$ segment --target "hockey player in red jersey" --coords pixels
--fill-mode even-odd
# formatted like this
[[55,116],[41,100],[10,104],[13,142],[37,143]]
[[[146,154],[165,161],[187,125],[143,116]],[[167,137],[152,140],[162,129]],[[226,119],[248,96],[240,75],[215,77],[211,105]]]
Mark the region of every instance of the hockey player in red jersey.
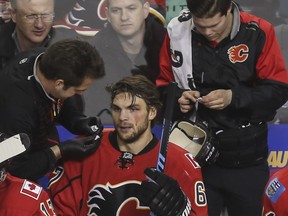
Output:
[[28,146],[30,145],[30,141],[27,135],[23,134],[17,135],[4,140],[5,135],[0,133],[0,141],[1,139],[0,148],[0,215],[3,216],[54,216],[55,214],[51,201],[46,191],[40,186],[30,181],[12,176],[10,173],[6,172],[5,168],[11,159],[13,157],[25,151]]
[[151,131],[154,121],[161,106],[157,89],[148,79],[141,75],[127,76],[115,84],[110,89],[112,102],[111,107],[115,131],[109,132],[104,132],[100,146],[95,153],[80,161],[65,161],[63,165],[56,168],[49,182],[49,189],[56,214],[66,216],[89,215],[114,216],[148,216],[151,211],[158,216],[174,216],[191,215],[208,216],[205,189],[202,179],[201,168],[193,159],[192,155],[183,149],[169,142],[164,173],[155,170],[159,150],[160,142]]
[[288,194],[287,190],[288,186],[288,167],[281,169],[271,176],[266,186],[264,195],[263,200],[263,211],[262,216],[287,216],[288,214],[288,208],[287,204],[288,198]]

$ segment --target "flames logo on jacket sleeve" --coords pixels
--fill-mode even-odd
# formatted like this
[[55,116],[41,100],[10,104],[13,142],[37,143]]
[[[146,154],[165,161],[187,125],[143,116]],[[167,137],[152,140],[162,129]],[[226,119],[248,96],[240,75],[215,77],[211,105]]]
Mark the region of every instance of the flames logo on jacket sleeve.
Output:
[[87,203],[89,211],[87,215],[101,216],[102,215],[111,215],[120,216],[121,211],[130,201],[134,201],[136,204],[136,208],[140,210],[148,210],[149,208],[145,206],[141,206],[138,198],[139,194],[138,193],[141,182],[137,181],[127,181],[116,185],[112,185],[108,183],[105,185],[95,185],[90,191],[88,195],[88,199]]
[[249,54],[249,48],[248,46],[244,44],[239,44],[241,45],[233,46],[230,48],[229,48],[227,52],[229,56],[229,59],[232,63],[243,62],[248,58]]

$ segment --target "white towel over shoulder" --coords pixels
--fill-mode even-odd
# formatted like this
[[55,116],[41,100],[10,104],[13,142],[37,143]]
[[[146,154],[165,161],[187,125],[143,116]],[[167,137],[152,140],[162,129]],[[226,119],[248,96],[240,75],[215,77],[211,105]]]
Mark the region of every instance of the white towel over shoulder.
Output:
[[167,30],[169,35],[170,41],[170,46],[172,54],[171,58],[172,60],[172,67],[175,80],[180,88],[185,89],[190,89],[188,82],[188,78],[193,78],[192,70],[193,72],[192,63],[192,35],[191,31],[193,27],[193,22],[189,10],[186,9],[181,12],[179,16],[172,19],[167,26]]

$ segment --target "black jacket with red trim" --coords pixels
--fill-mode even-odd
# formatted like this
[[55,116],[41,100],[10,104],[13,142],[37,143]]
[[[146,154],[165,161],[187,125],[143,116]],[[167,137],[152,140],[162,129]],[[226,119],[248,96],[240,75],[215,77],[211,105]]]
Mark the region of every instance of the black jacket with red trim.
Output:
[[[27,52],[23,52],[15,57],[8,63],[0,74],[0,99],[1,103],[0,110],[0,131],[10,136],[20,133],[24,133],[28,134],[31,141],[31,145],[28,151],[15,158],[8,171],[13,175],[22,178],[26,178],[34,181],[41,177],[54,168],[56,164],[56,159],[53,153],[49,148],[59,142],[57,135],[56,124],[58,123],[68,128],[73,124],[73,121],[84,116],[75,103],[74,97],[68,98],[63,102],[57,99],[53,100],[48,97],[39,83],[35,78],[34,73],[35,61],[41,54],[45,52],[45,48],[39,47]],[[55,139],[52,142],[51,137]]]
[[[217,129],[222,129],[237,128],[248,123],[255,123],[271,121],[275,115],[278,108],[288,100],[288,74],[275,33],[273,26],[266,21],[250,14],[240,11],[234,6],[233,15],[233,24],[231,34],[215,46],[212,46],[210,42],[203,36],[196,31],[195,27],[191,23],[192,39],[192,47],[193,76],[189,70],[183,70],[183,67],[187,68],[191,63],[190,59],[177,62],[177,69],[180,76],[175,76],[175,69],[172,69],[172,54],[179,53],[178,57],[185,52],[184,48],[187,50],[187,45],[181,50],[181,44],[178,50],[174,49],[171,55],[171,43],[174,43],[175,47],[181,43],[181,39],[177,40],[172,38],[167,34],[161,51],[160,60],[161,72],[157,80],[157,85],[160,86],[167,84],[170,80],[176,80],[180,86],[188,86],[193,90],[192,79],[194,79],[196,90],[200,91],[203,96],[214,90],[219,89],[232,89],[232,100],[230,105],[222,110],[209,109],[199,104],[197,117],[208,122],[211,127]],[[176,26],[167,26],[169,33],[169,27],[175,31],[176,27],[186,22],[191,22],[191,18],[185,14],[177,18]],[[185,33],[180,37],[185,37]]]

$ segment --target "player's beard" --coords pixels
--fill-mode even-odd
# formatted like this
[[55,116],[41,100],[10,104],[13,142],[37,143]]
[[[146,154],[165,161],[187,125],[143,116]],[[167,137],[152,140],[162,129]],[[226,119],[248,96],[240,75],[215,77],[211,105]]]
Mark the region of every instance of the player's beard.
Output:
[[149,125],[148,119],[146,118],[144,122],[137,128],[136,128],[137,130],[134,129],[132,133],[130,135],[126,135],[120,132],[119,132],[118,128],[117,130],[116,128],[119,139],[128,144],[130,143],[134,143],[136,141],[146,132]]

